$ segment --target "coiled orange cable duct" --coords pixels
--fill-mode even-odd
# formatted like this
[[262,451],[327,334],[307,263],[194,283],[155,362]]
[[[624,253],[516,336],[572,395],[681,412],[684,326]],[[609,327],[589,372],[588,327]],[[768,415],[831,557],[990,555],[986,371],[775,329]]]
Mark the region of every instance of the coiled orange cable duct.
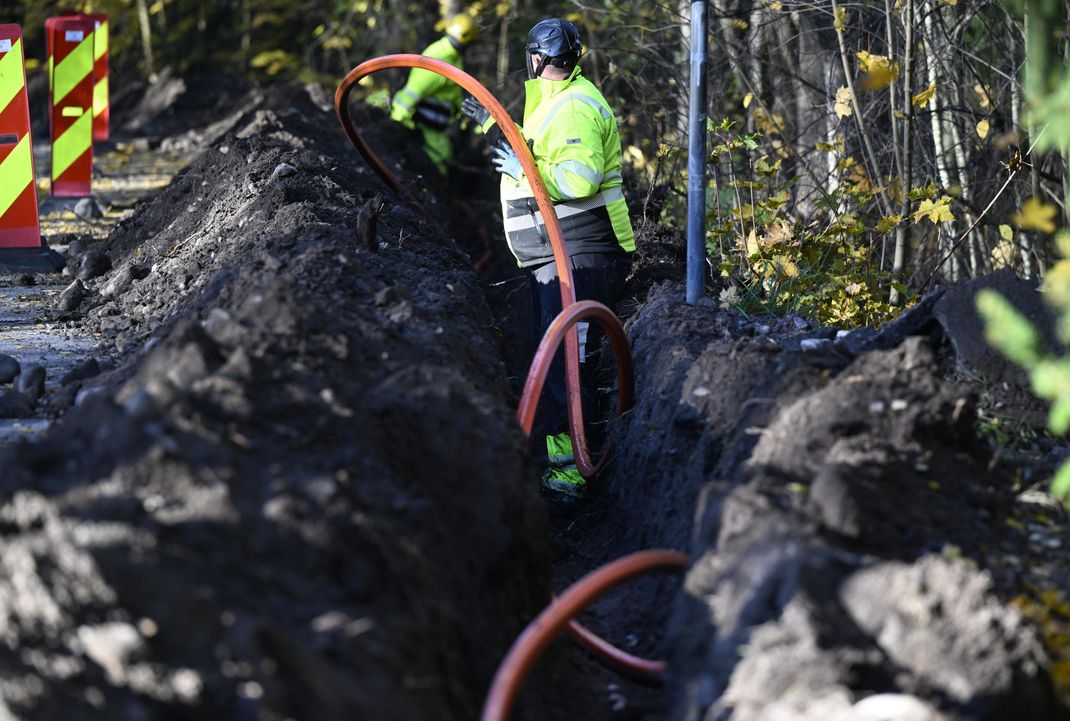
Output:
[[608,564],[587,575],[568,589],[533,621],[527,627],[516,640],[496,673],[481,716],[482,721],[506,721],[509,717],[517,694],[525,676],[544,651],[578,612],[614,587],[638,575],[653,571],[684,569],[688,563],[688,557],[681,552],[664,550],[649,550],[631,554]]
[[[563,311],[552,323],[541,343],[532,364],[516,415],[525,433],[529,435],[540,395],[553,357],[563,338],[566,346],[566,381],[570,428],[578,470],[586,477],[593,475],[606,460],[605,452],[597,463],[592,462],[586,442],[580,389],[577,333],[569,331],[578,320],[590,316],[600,323],[613,344],[618,370],[618,414],[630,409],[634,394],[634,381],[631,356],[624,330],[618,318],[604,305],[591,301],[576,303],[573,276],[554,207],[530,151],[509,115],[492,94],[473,77],[444,61],[414,54],[397,54],[373,59],[360,64],[345,76],[335,92],[335,109],[343,130],[360,155],[391,188],[416,202],[414,198],[366,143],[353,122],[347,101],[353,88],[364,76],[389,68],[420,68],[437,73],[455,82],[478,99],[491,114],[521,162],[546,225],[560,281]],[[618,649],[574,621],[568,621],[568,630],[575,640],[605,662],[628,674],[652,680],[659,680],[665,668],[664,662],[642,659]]]

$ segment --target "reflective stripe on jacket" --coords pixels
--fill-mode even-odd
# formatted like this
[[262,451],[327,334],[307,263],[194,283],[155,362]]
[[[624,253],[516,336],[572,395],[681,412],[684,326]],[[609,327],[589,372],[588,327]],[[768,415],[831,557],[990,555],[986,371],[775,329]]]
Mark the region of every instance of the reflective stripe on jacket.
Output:
[[[445,130],[458,114],[463,98],[463,91],[457,84],[436,73],[419,68],[412,68],[404,87],[394,96],[391,109],[391,119],[407,124],[415,122],[433,130]],[[425,49],[421,55],[442,60],[463,70],[462,56],[447,36],[443,37]]]
[[[581,75],[578,66],[567,80],[555,81],[539,78],[525,83],[526,101],[522,133],[529,144],[558,216],[569,254],[630,252],[635,250],[634,237],[622,189],[620,136],[613,113],[597,88]],[[518,182],[503,174],[501,189],[504,225],[509,246],[521,267],[539,265],[554,260],[545,227],[526,177]]]

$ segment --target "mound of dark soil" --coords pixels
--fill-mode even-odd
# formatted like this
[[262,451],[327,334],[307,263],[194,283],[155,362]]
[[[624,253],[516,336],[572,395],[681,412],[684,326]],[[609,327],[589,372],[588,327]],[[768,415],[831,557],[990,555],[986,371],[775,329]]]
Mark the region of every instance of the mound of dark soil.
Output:
[[113,270],[88,284],[87,324],[115,343],[117,369],[68,386],[81,402],[39,443],[23,446],[0,459],[0,620],[1,714],[28,719],[454,719],[475,717],[496,665],[521,627],[549,598],[545,516],[519,430],[490,314],[467,254],[363,169],[329,114],[300,85],[272,89],[163,193],[122,224],[108,241]]
[[[670,639],[677,675],[673,718],[770,719],[944,718],[948,719],[1065,718],[1052,690],[1049,659],[1037,632],[1007,600],[1028,586],[1030,577],[1006,562],[1011,550],[1028,553],[1021,520],[1036,513],[1016,498],[1015,469],[993,463],[991,451],[975,436],[975,391],[946,381],[949,343],[933,314],[934,297],[879,334],[871,331],[833,343],[828,332],[796,319],[748,322],[706,300],[693,308],[682,305],[683,286],[666,283],[654,291],[629,325],[641,394],[636,407],[613,431],[616,461],[607,503],[620,512],[608,548],[690,547],[696,559],[672,615]],[[1047,584],[1065,583],[1067,567],[1057,563]],[[651,590],[667,600],[672,590]]]
[[[1000,460],[977,433],[978,388],[956,382],[966,372],[990,375],[1007,409],[1033,410],[1012,374],[977,346],[971,287],[932,295],[889,326],[840,337],[801,318],[746,319],[707,299],[693,308],[682,304],[683,237],[672,229],[642,223],[635,267],[623,304],[636,366],[637,406],[608,429],[615,460],[584,502],[547,517],[511,407],[531,349],[522,280],[503,253],[483,264],[494,272],[486,289],[472,268],[489,243],[493,196],[475,163],[452,177],[465,202],[445,202],[449,188],[421,155],[418,139],[371,108],[357,111],[368,141],[414,190],[419,208],[389,191],[349,149],[323,88],[295,84],[223,93],[225,108],[166,76],[136,103],[117,103],[117,122],[193,160],[164,193],[120,224],[103,247],[113,267],[85,279],[88,295],[69,313],[113,348],[100,373],[71,377],[55,406],[72,408],[45,439],[0,456],[0,669],[0,715],[32,719],[474,719],[497,663],[518,631],[550,598],[552,555],[558,584],[630,551],[653,547],[689,548],[695,559],[681,595],[674,579],[647,579],[593,608],[584,619],[630,652],[672,658],[669,719],[1064,719],[1053,692],[1051,661],[1037,631],[1009,601],[1030,584],[1067,585],[1068,564],[1040,564],[1035,539],[1063,548],[1070,535],[1019,493],[1020,467]],[[578,653],[555,651],[518,708],[518,718],[649,718],[653,702],[599,673]],[[1002,277],[1001,289],[1031,294]]]

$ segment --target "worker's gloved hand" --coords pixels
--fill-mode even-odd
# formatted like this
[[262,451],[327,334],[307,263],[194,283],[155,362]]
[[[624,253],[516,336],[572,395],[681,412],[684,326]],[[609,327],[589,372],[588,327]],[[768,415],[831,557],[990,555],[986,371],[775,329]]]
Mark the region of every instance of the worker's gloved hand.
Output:
[[465,98],[462,104],[461,109],[464,114],[472,119],[478,126],[482,126],[490,116],[489,111],[475,98],[471,96]]
[[520,162],[516,154],[509,145],[503,141],[491,149],[494,155],[492,160],[497,172],[510,176],[516,180],[520,179],[522,171]]

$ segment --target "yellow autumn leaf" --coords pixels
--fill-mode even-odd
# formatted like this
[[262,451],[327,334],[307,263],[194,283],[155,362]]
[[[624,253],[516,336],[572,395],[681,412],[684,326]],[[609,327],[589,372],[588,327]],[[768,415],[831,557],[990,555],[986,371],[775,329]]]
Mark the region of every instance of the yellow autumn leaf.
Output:
[[749,27],[749,23],[745,20],[741,18],[734,18],[730,21],[734,29],[741,30],[747,30]]
[[973,89],[978,99],[978,103],[982,109],[992,109],[992,102],[990,96],[984,86],[979,83],[975,84]]
[[1034,230],[1049,234],[1054,232],[1056,227],[1053,219],[1058,211],[1054,206],[1044,203],[1035,197],[1031,197],[1025,201],[1019,212],[1012,215],[1010,220],[1023,230]]
[[1017,248],[1014,243],[1006,239],[1001,239],[997,243],[991,250],[990,255],[993,268],[996,269],[1006,267],[1012,267],[1017,254]]
[[786,126],[785,120],[783,116],[775,113],[771,115],[762,108],[757,108],[753,113],[753,117],[756,129],[768,134],[775,134],[781,132]]
[[1008,241],[1012,240],[1013,236],[1013,230],[1010,225],[1002,224],[999,227],[999,231],[1001,238]]
[[638,170],[646,169],[648,162],[645,155],[641,149],[634,145],[629,145],[624,149],[623,158],[632,166]]
[[782,257],[778,259],[777,264],[778,270],[785,276],[791,278],[799,277],[799,268],[794,262],[786,258]]
[[779,12],[782,8],[782,3],[778,0],[773,0],[768,3],[768,9],[774,12]]
[[837,7],[835,11],[834,28],[838,33],[843,31],[845,25],[847,12],[843,7]]
[[913,96],[912,101],[913,106],[921,108],[926,105],[935,97],[936,89],[936,84],[932,83],[927,89]]
[[871,68],[870,69],[871,58],[879,57],[870,54],[868,51],[858,51],[856,55],[859,61],[859,67],[862,72],[869,72]]
[[815,150],[823,152],[832,152],[836,150],[836,148],[833,144],[819,141],[815,145]]
[[756,231],[753,227],[746,237],[743,244],[748,257],[759,255],[760,249],[757,239]]
[[749,92],[743,97],[743,106],[745,109],[749,107],[753,99],[753,94]]
[[860,70],[865,74],[860,83],[860,89],[866,91],[880,89],[886,87],[895,81],[899,74],[899,64],[887,56],[873,55],[864,50],[857,53]]
[[882,89],[891,85],[897,78],[899,73],[898,69],[898,65],[886,68],[879,68],[865,75],[860,82],[860,89],[864,91],[870,91]]
[[1061,256],[1065,259],[1070,258],[1070,231],[1064,228],[1055,234],[1055,246]]
[[982,139],[986,137],[989,131],[989,123],[987,119],[982,119],[977,123],[976,128],[977,135]]
[[851,98],[851,94],[849,88],[845,86],[838,89],[836,93],[836,97],[834,107],[835,112],[838,117],[848,117],[852,115]]
[[782,220],[777,220],[767,226],[766,231],[766,235],[763,240],[765,244],[771,245],[790,242],[794,237],[794,232],[791,226],[786,222]]
[[881,218],[876,225],[875,230],[878,234],[884,234],[891,230],[903,220],[903,216],[900,214],[896,214]]
[[928,199],[922,200],[918,208],[912,214],[914,223],[920,222],[923,218],[927,218],[934,224],[953,221],[955,218],[950,209],[950,204],[953,199],[949,196],[945,195],[935,201]]

